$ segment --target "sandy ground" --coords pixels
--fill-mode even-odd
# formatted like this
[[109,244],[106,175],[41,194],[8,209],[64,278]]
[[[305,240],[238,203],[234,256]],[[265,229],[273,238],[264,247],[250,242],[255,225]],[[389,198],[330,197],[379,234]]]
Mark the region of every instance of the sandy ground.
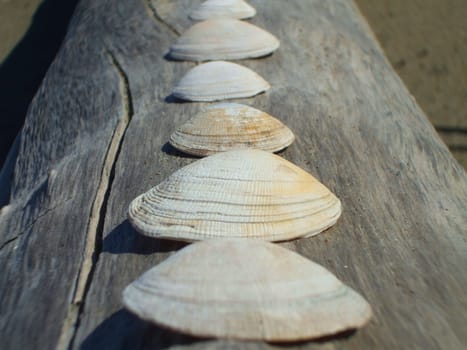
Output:
[[31,23],[32,17],[38,6],[43,0],[0,0],[0,62],[3,62],[7,56],[21,39],[26,32]]
[[[467,12],[467,0],[355,0],[361,11],[367,19],[391,62],[398,73],[459,161],[467,168]],[[6,63],[11,64],[13,54],[22,55],[18,47],[25,43],[25,35],[31,27],[32,19],[41,3],[49,8],[63,6],[54,4],[54,0],[0,0],[0,69],[6,70]],[[25,113],[31,92],[18,102],[25,105],[11,113],[8,110],[2,114],[15,115],[15,121],[4,121],[1,115],[1,138],[5,147],[12,137],[3,135],[7,133],[14,134],[21,122],[20,118]],[[29,84],[26,77],[21,84],[30,85],[29,90],[34,92],[35,84]],[[18,83],[16,94],[24,90]],[[21,59],[34,60],[33,55]],[[3,161],[4,155],[0,153],[0,165]],[[71,0],[60,0],[64,3]],[[40,75],[46,72],[43,68]],[[40,79],[37,73],[35,79]]]
[[427,115],[458,160],[467,168],[467,0],[355,0],[361,11],[369,23],[395,69]]

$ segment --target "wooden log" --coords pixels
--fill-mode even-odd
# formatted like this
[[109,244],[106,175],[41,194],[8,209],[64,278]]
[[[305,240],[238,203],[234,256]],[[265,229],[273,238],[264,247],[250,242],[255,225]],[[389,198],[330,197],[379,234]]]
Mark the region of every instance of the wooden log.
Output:
[[[195,349],[235,347],[254,349],[274,348],[273,344],[201,339],[186,336],[145,323],[121,308],[121,293],[124,287],[184,244],[146,238],[136,234],[125,218],[129,201],[195,159],[182,156],[166,144],[173,129],[206,105],[201,103],[179,103],[170,97],[170,89],[194,63],[169,61],[165,56],[178,34],[191,25],[186,13],[200,1],[176,0],[82,0],[75,11],[66,39],[30,107],[22,133],[1,178],[10,195],[0,212],[0,306],[0,331],[3,349],[100,348],[118,349],[166,348],[179,345]],[[343,215],[335,226],[319,236],[281,244],[326,267],[368,299],[374,309],[374,319],[365,329],[315,342],[306,342],[289,346],[310,349],[440,349],[466,348],[467,273],[466,214],[467,184],[465,171],[457,164],[382,53],[371,32],[351,1],[328,0],[250,1],[259,13],[252,21],[280,38],[282,48],[267,58],[241,61],[272,83],[270,92],[242,101],[282,119],[296,134],[298,140],[281,155],[316,176],[342,199]]]

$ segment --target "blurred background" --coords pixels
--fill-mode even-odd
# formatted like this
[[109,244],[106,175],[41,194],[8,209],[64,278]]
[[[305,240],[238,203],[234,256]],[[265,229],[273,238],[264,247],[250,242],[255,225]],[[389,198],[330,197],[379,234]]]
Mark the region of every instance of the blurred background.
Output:
[[467,0],[354,0],[367,20],[394,68],[435,127],[458,161],[467,169]]
[[[369,23],[395,69],[405,83],[454,155],[463,166],[467,169],[467,0],[355,0],[362,13]],[[0,168],[16,135],[22,126],[29,104],[55,55],[66,32],[67,25],[78,0],[0,0]]]

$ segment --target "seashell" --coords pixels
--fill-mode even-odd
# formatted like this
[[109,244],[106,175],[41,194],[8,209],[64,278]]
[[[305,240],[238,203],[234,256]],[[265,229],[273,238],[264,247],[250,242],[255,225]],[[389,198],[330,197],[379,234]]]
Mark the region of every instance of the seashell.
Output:
[[316,338],[364,326],[372,316],[371,306],[359,294],[339,281],[334,275],[323,267],[297,254],[272,243],[238,239],[234,240],[210,240],[190,245],[148,271],[126,288],[123,293],[123,305],[141,318],[175,330],[198,336],[229,338],[249,340],[292,341]]
[[216,153],[237,149],[251,148],[260,149],[271,152],[276,152],[290,145],[294,141],[294,136],[291,130],[285,126],[282,122],[266,113],[254,108],[245,105],[234,103],[221,103],[209,107],[189,120],[175,131],[170,138],[170,143],[176,148],[186,153],[197,156],[204,156]]
[[190,13],[189,17],[194,20],[204,20],[216,18],[222,18],[245,19],[250,18],[255,16],[256,10],[249,4],[242,0],[207,0],[201,4],[198,8],[194,10]]
[[274,36],[260,28],[252,24],[234,19],[214,19],[201,22],[194,25],[179,37],[176,43],[171,46],[170,55],[173,59],[195,61],[218,60],[230,60],[261,57],[270,54],[279,47],[279,41]]
[[270,85],[260,76],[251,70],[238,64],[222,61],[203,63],[191,69],[180,81],[173,90],[173,95],[178,98],[191,101],[213,101],[227,99],[250,97],[254,96],[269,89]]
[[138,231],[149,236],[188,241],[202,240],[214,238],[248,238],[272,241],[290,240],[295,238],[313,236],[333,225],[341,214],[341,205],[339,199],[311,175],[293,164],[274,154],[259,150],[248,149],[219,153],[202,159],[180,169],[160,184],[132,201],[129,208],[129,220]]

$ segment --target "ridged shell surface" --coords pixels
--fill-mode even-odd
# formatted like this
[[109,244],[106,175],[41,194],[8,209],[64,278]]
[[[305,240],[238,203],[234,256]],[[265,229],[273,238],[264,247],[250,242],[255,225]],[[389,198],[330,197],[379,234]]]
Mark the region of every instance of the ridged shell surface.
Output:
[[294,141],[294,136],[291,130],[285,126],[282,122],[266,113],[254,108],[245,105],[234,103],[221,103],[212,106],[199,113],[177,129],[170,137],[170,143],[176,148],[191,155],[204,156],[231,150],[249,148],[260,149],[271,152],[276,152],[290,145]]
[[173,59],[195,61],[220,60],[230,60],[261,57],[270,54],[279,47],[279,41],[273,35],[258,27],[249,23],[233,19],[214,19],[201,22],[194,25],[179,37],[176,43],[171,46],[170,55]]
[[270,241],[280,241],[318,234],[335,223],[342,212],[339,199],[310,174],[282,158],[269,152],[249,149],[219,153],[199,160],[177,171],[160,184],[132,201],[129,208],[129,220],[138,231],[149,236],[188,241],[211,239],[242,238],[260,239]]
[[269,83],[253,71],[241,65],[229,62],[221,61],[215,61],[202,64],[191,69],[179,82],[173,90],[173,95],[178,98],[190,101],[214,101],[237,98],[251,97],[268,90],[270,87]]
[[248,19],[256,15],[256,10],[249,4],[242,0],[208,0],[203,2],[200,6],[191,12],[189,16],[195,20],[205,20],[217,18]]
[[198,336],[275,341],[292,341],[310,339],[361,327],[369,321],[372,315],[371,307],[360,295],[342,283],[330,272],[321,266],[295,253],[268,242],[240,240],[211,240],[190,245],[147,272],[125,289],[123,295],[123,304],[130,310],[142,318],[173,329]]

